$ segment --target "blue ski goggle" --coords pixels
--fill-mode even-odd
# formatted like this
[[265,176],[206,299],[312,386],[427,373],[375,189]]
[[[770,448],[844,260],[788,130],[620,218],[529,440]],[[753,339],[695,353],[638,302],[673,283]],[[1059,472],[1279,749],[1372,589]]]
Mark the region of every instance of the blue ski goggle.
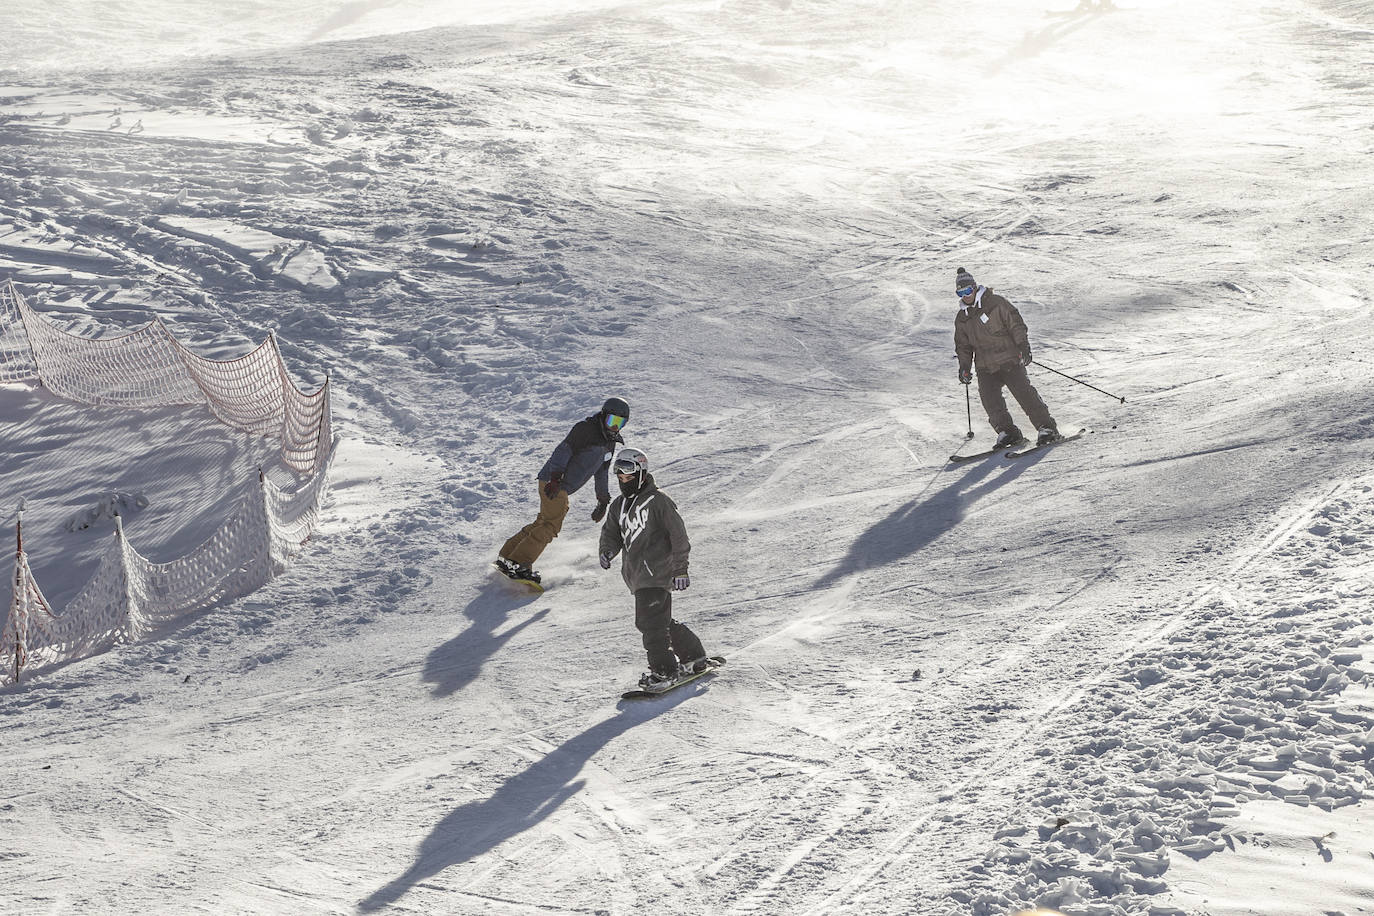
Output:
[[626,417],[614,414],[608,414],[605,419],[606,427],[612,430],[619,430],[628,422]]
[[973,294],[976,290],[976,286],[967,286],[956,290],[956,294],[959,298],[963,298]]

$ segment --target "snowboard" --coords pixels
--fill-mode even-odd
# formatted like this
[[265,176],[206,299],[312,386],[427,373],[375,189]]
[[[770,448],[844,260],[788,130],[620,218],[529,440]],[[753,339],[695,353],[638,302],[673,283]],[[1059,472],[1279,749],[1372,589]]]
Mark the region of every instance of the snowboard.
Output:
[[659,688],[651,689],[638,688],[622,693],[622,699],[633,699],[650,698],[662,695],[705,676],[714,673],[726,663],[724,656],[714,656],[707,659],[708,663],[702,670],[686,674],[671,682]]
[[493,562],[493,566],[504,576],[512,581],[527,587],[537,593],[542,593],[545,589],[540,582],[530,579],[518,577],[511,575],[501,568],[497,563]]

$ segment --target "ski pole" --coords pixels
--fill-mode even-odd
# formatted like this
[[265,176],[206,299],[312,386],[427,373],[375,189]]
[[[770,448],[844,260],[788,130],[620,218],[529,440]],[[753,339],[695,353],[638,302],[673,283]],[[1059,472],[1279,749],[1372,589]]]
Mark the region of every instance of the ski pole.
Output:
[[970,439],[974,438],[974,433],[972,429],[971,418],[971,400],[969,390],[969,386],[965,383],[966,399],[966,411],[968,415],[968,430],[966,438]]
[[1039,366],[1077,383],[1103,394],[1113,398],[1124,404],[1126,401],[1125,397],[1118,396],[1106,391],[1042,363],[1037,361],[1033,364]]

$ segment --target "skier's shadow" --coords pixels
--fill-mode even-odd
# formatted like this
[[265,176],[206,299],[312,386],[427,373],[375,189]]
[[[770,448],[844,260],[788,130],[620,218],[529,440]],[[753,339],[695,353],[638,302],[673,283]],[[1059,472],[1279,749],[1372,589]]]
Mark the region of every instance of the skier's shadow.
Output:
[[940,536],[955,528],[964,518],[969,507],[994,490],[1013,480],[1031,467],[1036,459],[1030,456],[1020,459],[1011,467],[999,456],[991,456],[967,472],[956,466],[952,470],[954,478],[949,485],[925,499],[915,498],[874,524],[852,542],[845,556],[817,582],[815,587],[829,586],[850,575],[890,564],[915,554]]
[[350,25],[372,12],[394,5],[394,0],[354,0],[354,2],[345,3],[314,30],[307,40],[313,43],[333,31]]
[[1066,18],[1060,21],[1053,22],[1034,32],[1028,32],[1023,38],[1021,43],[1006,53],[990,67],[990,72],[996,73],[1016,61],[1036,57],[1092,22],[1099,14],[1116,9],[1110,4],[1091,8],[1081,7],[1065,14]]
[[497,788],[489,797],[462,805],[444,817],[421,843],[414,862],[407,870],[358,904],[360,912],[373,912],[390,906],[420,883],[446,869],[480,857],[541,822],[582,789],[586,781],[576,778],[590,759],[608,743],[630,729],[665,712],[706,688],[682,689],[673,696],[624,705],[618,714],[575,736]]
[[507,621],[512,611],[531,604],[537,596],[532,594],[515,597],[512,593],[515,586],[503,581],[489,582],[462,612],[471,624],[457,635],[432,651],[426,659],[422,675],[423,682],[434,685],[431,693],[436,697],[447,697],[461,690],[477,677],[486,661],[492,657],[514,636],[528,626],[542,619],[550,611],[546,606],[523,621],[501,632],[497,632]]

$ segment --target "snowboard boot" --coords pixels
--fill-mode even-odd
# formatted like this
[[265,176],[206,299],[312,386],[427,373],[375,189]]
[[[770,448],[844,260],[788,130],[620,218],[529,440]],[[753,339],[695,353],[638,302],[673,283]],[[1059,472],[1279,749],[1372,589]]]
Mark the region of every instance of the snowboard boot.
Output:
[[644,690],[651,690],[661,689],[671,684],[684,674],[684,668],[680,665],[675,669],[668,672],[660,672],[650,671],[641,676],[639,683],[639,687]]
[[718,664],[707,656],[702,657],[686,662],[684,662],[682,666],[685,672],[695,674],[700,673],[708,668]]
[[531,581],[540,584],[540,576],[530,567],[515,562],[503,557],[499,557],[495,565],[503,574],[512,579]]
[[1007,430],[1000,431],[993,447],[995,449],[1009,448],[1026,441],[1019,428],[1014,426]]

